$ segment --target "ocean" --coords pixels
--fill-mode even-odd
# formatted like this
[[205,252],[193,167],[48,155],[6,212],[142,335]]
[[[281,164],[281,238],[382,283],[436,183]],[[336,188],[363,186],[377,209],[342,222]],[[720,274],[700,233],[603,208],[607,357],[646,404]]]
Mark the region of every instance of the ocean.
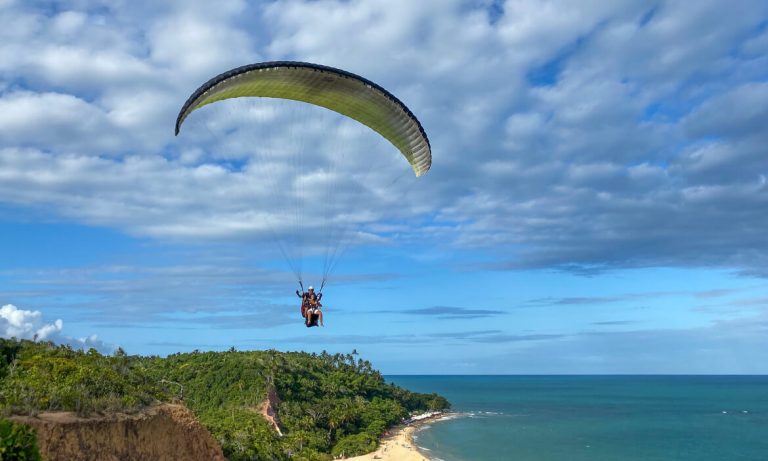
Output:
[[407,389],[419,392],[436,392],[449,399],[458,415],[454,418],[432,423],[417,432],[415,441],[431,459],[449,461],[677,461],[768,461],[768,376],[387,376],[387,380]]

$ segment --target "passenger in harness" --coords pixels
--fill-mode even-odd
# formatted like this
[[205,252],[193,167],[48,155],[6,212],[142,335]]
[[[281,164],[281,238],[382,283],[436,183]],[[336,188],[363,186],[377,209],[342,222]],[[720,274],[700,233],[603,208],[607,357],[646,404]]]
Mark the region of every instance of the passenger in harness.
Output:
[[318,326],[318,320],[319,322],[319,326],[324,327],[323,314],[321,310],[322,305],[320,301],[322,297],[322,292],[319,295],[314,292],[314,288],[310,285],[307,292],[300,292],[296,289],[296,293],[298,297],[302,298],[301,313],[307,327]]

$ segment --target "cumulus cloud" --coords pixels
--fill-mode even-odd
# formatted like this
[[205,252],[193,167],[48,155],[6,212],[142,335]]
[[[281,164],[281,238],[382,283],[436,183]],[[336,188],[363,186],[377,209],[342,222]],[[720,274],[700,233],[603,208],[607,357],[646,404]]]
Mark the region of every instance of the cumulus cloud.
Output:
[[45,340],[63,329],[63,321],[60,319],[55,320],[52,324],[44,324],[42,320],[42,313],[38,311],[19,310],[16,306],[8,304],[0,307],[0,330],[3,337],[6,338],[15,337],[21,339],[34,339]]
[[[309,210],[304,223],[317,222],[320,215],[353,228],[344,234],[357,243],[426,243],[492,252],[494,261],[485,267],[500,269],[555,268],[587,274],[606,269],[655,266],[735,268],[744,274],[764,276],[768,253],[763,236],[767,206],[766,94],[765,2],[740,0],[728,7],[717,1],[662,1],[651,7],[640,1],[537,2],[391,1],[299,1],[252,3],[234,0],[211,6],[203,1],[75,3],[55,9],[26,2],[9,2],[0,12],[0,198],[0,202],[40,209],[85,223],[113,227],[132,234],[165,239],[237,241],[266,239],[277,230],[288,236],[293,203]],[[413,185],[397,186],[408,200],[386,188],[399,173],[398,165],[371,166],[369,159],[398,159],[384,146],[372,146],[369,156],[346,156],[343,163],[321,153],[337,147],[367,145],[355,135],[344,138],[344,124],[334,119],[300,125],[306,144],[320,147],[299,164],[328,165],[305,175],[274,152],[275,145],[288,146],[299,128],[286,119],[274,118],[270,133],[248,131],[271,110],[212,111],[173,138],[172,123],[186,96],[207,78],[237,65],[269,59],[307,60],[340,67],[373,79],[400,97],[419,116],[432,141],[435,163],[429,175]],[[320,211],[302,191],[333,197]],[[428,216],[431,225],[416,228],[402,224]],[[309,226],[286,245],[318,234]],[[342,142],[331,145],[329,133]]]
[[0,135],[6,139],[12,139],[20,146],[33,146],[46,147],[55,145],[63,151],[76,150],[83,152],[91,151],[108,152],[123,148],[117,128],[109,123],[105,113],[100,109],[73,95],[57,93],[39,93],[23,91],[8,93],[0,99]]
[[63,320],[57,319],[51,323],[44,323],[42,312],[19,309],[16,305],[8,304],[0,307],[0,337],[9,338],[25,339],[39,341],[52,341],[58,344],[68,344],[74,347],[85,349],[92,347],[103,352],[111,352],[112,348],[100,341],[96,335],[80,338],[73,338],[62,334],[63,326]]

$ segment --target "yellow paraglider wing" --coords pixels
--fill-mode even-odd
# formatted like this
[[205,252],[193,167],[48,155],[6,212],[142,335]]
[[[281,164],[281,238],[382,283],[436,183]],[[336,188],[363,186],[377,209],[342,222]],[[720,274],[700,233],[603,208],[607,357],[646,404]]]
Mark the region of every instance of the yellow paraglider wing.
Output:
[[431,164],[431,148],[426,134],[420,123],[409,109],[396,97],[380,86],[360,76],[336,68],[301,62],[266,62],[240,67],[221,74],[208,81],[192,94],[181,109],[176,122],[176,135],[180,130],[182,124],[189,114],[200,107],[222,100],[241,97],[267,97],[300,101],[326,108],[356,120],[377,132],[398,149],[409,162],[418,177],[429,171]]

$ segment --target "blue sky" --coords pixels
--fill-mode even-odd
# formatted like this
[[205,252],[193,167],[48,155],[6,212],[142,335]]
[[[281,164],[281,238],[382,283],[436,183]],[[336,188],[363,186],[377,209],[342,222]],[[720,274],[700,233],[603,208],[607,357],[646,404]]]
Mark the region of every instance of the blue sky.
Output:
[[[358,352],[386,373],[768,373],[768,212],[768,5],[760,1],[421,1],[220,1],[214,9],[204,1],[90,1],[48,2],[0,0],[0,336],[33,337],[144,354],[228,348]],[[420,118],[433,146],[433,168],[416,181],[396,151],[366,130],[317,111],[247,101],[212,109],[187,122],[180,137],[173,137],[174,117],[189,94],[207,79],[236,66],[270,60],[302,60],[342,68],[373,80],[399,97]],[[290,252],[304,248],[306,282],[318,284],[322,241],[313,225],[325,219],[328,228],[344,225],[346,250],[325,291],[327,328],[307,330],[298,315],[295,279],[271,235],[277,228]],[[264,156],[263,146],[304,147],[300,161]],[[290,227],[292,204],[301,204],[303,225]]]

